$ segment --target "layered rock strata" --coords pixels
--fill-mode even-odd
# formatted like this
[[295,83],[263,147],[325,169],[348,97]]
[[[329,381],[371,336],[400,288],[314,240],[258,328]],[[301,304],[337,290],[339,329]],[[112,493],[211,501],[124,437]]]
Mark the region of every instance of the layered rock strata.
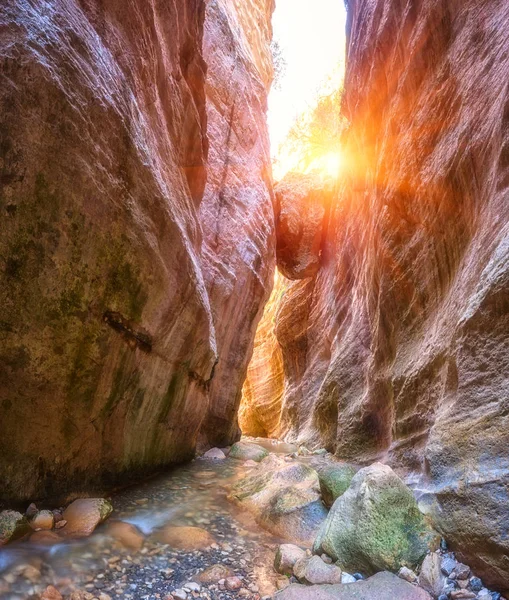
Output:
[[270,153],[266,122],[267,94],[273,76],[269,50],[273,0],[253,0],[236,4],[228,0],[212,0],[207,2],[204,41],[204,54],[208,67],[206,88],[208,125],[208,136],[211,141],[207,169],[208,179],[199,215],[204,231],[202,264],[216,329],[218,360],[209,389],[209,409],[204,421],[203,440],[206,445],[229,445],[240,435],[237,418],[242,389],[257,327],[272,286],[275,246]]
[[507,85],[509,5],[505,2],[480,3],[473,0],[458,2],[417,0],[403,4],[390,0],[351,0],[349,4],[348,57],[343,111],[350,123],[346,144],[342,189],[331,211],[321,251],[320,268],[316,276],[291,283],[279,307],[275,330],[283,355],[285,378],[282,421],[291,424],[289,438],[332,450],[342,459],[368,463],[378,459],[421,474],[422,505],[453,547],[489,585],[508,591],[509,576],[507,535],[509,475],[508,441],[509,359],[509,94]]
[[[258,317],[271,283],[272,206],[267,165],[268,143],[264,124],[265,94],[271,75],[269,48],[271,2],[253,0],[236,9],[229,3],[183,0],[177,3],[131,0],[122,3],[69,0],[48,3],[16,1],[0,5],[0,212],[3,226],[0,247],[0,458],[1,500],[9,504],[117,482],[192,456],[206,414],[217,403],[224,440],[236,435],[235,408]],[[220,398],[213,381],[215,363],[224,396]],[[230,97],[221,97],[228,76],[232,81]],[[226,382],[224,372],[230,368],[235,374]],[[248,169],[253,175],[239,190]],[[247,49],[247,38],[259,40]],[[209,182],[206,163],[210,155]]]

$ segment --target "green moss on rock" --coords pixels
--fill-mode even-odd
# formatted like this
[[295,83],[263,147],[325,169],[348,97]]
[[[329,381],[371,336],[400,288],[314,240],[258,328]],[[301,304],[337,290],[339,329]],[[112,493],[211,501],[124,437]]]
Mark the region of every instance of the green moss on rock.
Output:
[[344,494],[349,487],[356,472],[355,468],[348,464],[334,463],[330,463],[322,466],[316,466],[315,468],[318,474],[320,484],[320,488],[324,504],[330,508],[337,498]]
[[0,513],[0,546],[23,536],[30,531],[30,526],[26,518],[21,513],[10,510],[6,510],[1,512]]
[[229,453],[229,457],[241,460],[253,460],[257,462],[261,461],[268,456],[269,452],[263,447],[253,443],[243,442],[236,442],[231,448]]
[[377,463],[358,472],[353,479],[350,488],[336,500],[315,541],[314,551],[319,554],[324,552],[336,560],[341,567],[349,572],[358,571],[368,574],[386,570],[396,572],[403,566],[414,568],[422,561],[435,537],[434,532],[428,527],[411,491],[388,466]]

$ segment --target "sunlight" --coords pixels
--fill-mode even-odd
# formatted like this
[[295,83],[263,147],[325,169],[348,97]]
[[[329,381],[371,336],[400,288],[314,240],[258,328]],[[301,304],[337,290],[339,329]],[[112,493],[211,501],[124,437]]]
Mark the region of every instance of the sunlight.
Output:
[[332,179],[337,178],[341,170],[343,163],[343,154],[339,151],[334,152],[330,152],[319,157],[314,160],[311,165],[310,171],[318,171],[324,175]]
[[[344,74],[346,40],[344,34],[346,13],[343,2],[339,0],[278,0],[273,19],[274,39],[278,45],[285,63],[285,71],[270,91],[268,116],[274,179],[279,180],[289,171],[309,172],[316,170],[331,178],[337,177],[344,162],[337,142],[328,132],[338,130],[339,112],[339,95],[335,96],[341,88]],[[335,107],[332,112],[330,104],[326,107],[325,118],[319,115],[320,126],[313,124],[314,139],[310,139],[305,129],[312,119],[316,119],[315,111],[320,99],[327,95],[334,96]],[[295,134],[296,128],[302,130],[304,135],[300,136]],[[333,119],[327,118],[335,112]]]

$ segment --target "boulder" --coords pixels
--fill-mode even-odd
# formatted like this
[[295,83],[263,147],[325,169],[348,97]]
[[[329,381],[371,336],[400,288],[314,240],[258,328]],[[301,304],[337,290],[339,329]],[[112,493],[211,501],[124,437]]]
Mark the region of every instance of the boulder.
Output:
[[442,593],[446,584],[446,577],[441,571],[441,564],[442,556],[437,552],[432,552],[426,556],[422,564],[418,579],[418,582],[420,586],[431,594],[434,598],[438,598]]
[[431,600],[431,596],[423,589],[416,587],[388,572],[380,572],[366,580],[346,584],[309,586],[294,584],[289,586],[275,595],[274,600]]
[[294,569],[294,574],[302,583],[317,584],[335,584],[342,583],[342,571],[338,566],[325,563],[319,556],[312,556],[312,557],[298,560]]
[[215,541],[211,534],[202,528],[187,526],[165,526],[155,534],[155,540],[169,545],[174,549],[188,551],[203,549],[211,546]]
[[277,548],[274,564],[274,568],[279,574],[290,575],[293,573],[293,568],[296,562],[301,559],[306,557],[306,552],[297,546],[292,544],[282,544]]
[[355,476],[349,489],[336,500],[315,541],[314,552],[318,554],[324,552],[338,562],[341,567],[348,571],[359,571],[369,574],[384,570],[397,572],[402,566],[413,568],[422,561],[434,536],[418,509],[417,504],[411,491],[388,466],[376,463],[359,471]]
[[321,525],[327,516],[327,511],[320,499],[318,475],[311,467],[298,463],[288,463],[281,457],[271,455],[262,461],[259,467],[237,482],[233,487],[229,498],[244,507],[252,513],[259,524],[276,535],[304,546],[311,546]]
[[231,448],[228,456],[242,461],[252,460],[257,462],[261,461],[269,455],[268,451],[260,445],[248,442],[236,442]]
[[1,512],[0,513],[0,546],[23,536],[30,531],[30,527],[28,521],[21,513],[10,510],[6,510]]
[[62,532],[66,535],[74,537],[84,537],[88,536],[94,531],[97,526],[108,518],[113,510],[112,506],[106,499],[100,498],[86,498],[76,500],[67,507],[63,514],[63,519],[67,522],[64,528],[62,528]]
[[326,506],[331,507],[335,500],[339,497],[348,489],[357,470],[350,465],[343,463],[325,463],[320,466],[313,465],[318,474],[323,502]]

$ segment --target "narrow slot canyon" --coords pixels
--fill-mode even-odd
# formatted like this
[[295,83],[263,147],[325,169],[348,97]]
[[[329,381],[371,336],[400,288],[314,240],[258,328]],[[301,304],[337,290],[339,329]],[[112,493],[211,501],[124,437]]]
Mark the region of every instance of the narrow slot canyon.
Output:
[[509,3],[498,0],[2,0],[0,10],[0,600],[504,600],[509,597],[509,119]]

